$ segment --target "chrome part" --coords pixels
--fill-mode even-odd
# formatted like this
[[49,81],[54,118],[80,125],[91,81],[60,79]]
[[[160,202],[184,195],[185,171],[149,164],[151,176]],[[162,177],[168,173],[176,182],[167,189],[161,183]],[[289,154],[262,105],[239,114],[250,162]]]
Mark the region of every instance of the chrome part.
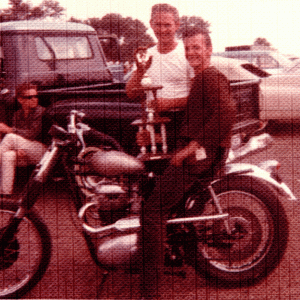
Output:
[[[86,212],[89,208],[93,206],[97,206],[97,203],[91,202],[84,205],[80,210],[78,216],[82,223],[83,228],[89,233],[94,234],[107,234],[111,233],[115,231],[124,232],[133,230],[137,230],[140,226],[140,220],[138,216],[136,216],[125,218],[119,220],[113,224],[99,227],[95,228],[90,226],[84,222]],[[228,218],[230,216],[226,213],[222,214],[217,214],[206,216],[191,217],[183,218],[178,218],[172,219],[167,221],[167,224],[172,224],[189,223],[214,220],[219,220]]]
[[35,180],[43,183],[48,174],[49,168],[51,164],[53,161],[53,156],[54,158],[58,151],[59,150],[57,146],[54,145],[51,149],[51,150],[46,151],[46,152],[40,162],[40,168],[38,172],[35,176]]
[[[209,184],[208,189],[212,197],[212,199],[216,207],[218,214],[223,214],[223,210],[220,204],[219,200],[214,191],[211,185],[210,186]],[[224,223],[226,230],[227,234],[231,235],[231,230],[229,224],[227,220],[225,220]]]
[[6,88],[5,88],[1,90],[0,94],[3,95],[10,93],[8,92],[10,91]]
[[[224,221],[216,221],[211,228],[206,234],[206,238],[199,240],[198,248],[203,256],[209,264],[220,270],[225,271],[232,275],[240,273],[251,269],[262,261],[266,256],[274,240],[274,223],[270,221],[272,217],[265,203],[250,193],[235,190],[231,190],[218,194],[219,202],[223,209],[230,214],[228,221],[232,232],[230,236],[225,235]],[[205,206],[203,214],[208,215],[216,213],[215,207],[210,200]]]
[[[298,199],[287,186],[287,185],[283,183],[284,182],[280,183],[278,181],[273,178],[272,178],[270,173],[254,165],[245,163],[235,163],[237,164],[232,163],[234,164],[229,164],[225,166],[225,175],[229,175],[235,173],[240,175],[241,176],[248,176],[257,178],[262,180],[265,181],[270,184],[280,192],[283,196],[287,196],[289,199],[294,201],[298,200]],[[219,181],[219,179],[211,183],[213,184],[218,181]]]
[[172,219],[167,221],[167,224],[174,224],[187,223],[191,223],[196,222],[216,220],[227,219],[229,216],[229,214],[225,213],[223,214],[218,214],[207,216],[192,217],[186,218],[180,218]]
[[118,185],[106,184],[99,184],[99,182],[95,188],[95,192],[99,194],[126,194],[126,192],[122,187]]
[[113,150],[111,151],[98,151],[91,155],[87,163],[88,167],[92,168],[97,174],[108,177],[115,176],[119,176],[125,174],[141,173],[144,169],[144,166],[142,162],[136,158],[125,153]]
[[[269,134],[265,133],[258,136],[254,136],[249,139],[249,140],[244,146],[238,147],[238,144],[240,144],[240,141],[235,141],[236,145],[235,145],[230,149],[228,157],[226,163],[230,163],[237,159],[239,159],[245,157],[245,156],[257,151],[260,151],[266,148],[272,142],[272,138]],[[235,138],[238,139],[238,137]]]
[[114,234],[109,236],[104,237],[101,241],[100,245],[98,246],[97,257],[98,261],[100,261],[102,265],[116,267],[121,266],[128,265],[132,266],[132,263],[138,260],[138,233],[131,233],[123,235]]
[[279,166],[280,165],[278,161],[274,160],[266,160],[268,161],[264,161],[258,164],[258,167],[266,171],[271,174],[277,170]]

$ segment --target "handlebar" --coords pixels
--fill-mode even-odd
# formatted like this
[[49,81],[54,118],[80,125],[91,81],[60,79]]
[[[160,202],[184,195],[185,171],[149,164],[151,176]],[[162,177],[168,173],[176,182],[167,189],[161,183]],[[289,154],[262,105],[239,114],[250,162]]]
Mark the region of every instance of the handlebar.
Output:
[[82,148],[81,152],[85,150],[86,147],[85,142],[83,137],[83,133],[86,131],[90,130],[90,128],[87,124],[81,123],[81,120],[84,118],[85,114],[84,112],[75,110],[71,110],[70,115],[70,121],[68,125],[68,132],[74,134],[76,134],[82,146]]

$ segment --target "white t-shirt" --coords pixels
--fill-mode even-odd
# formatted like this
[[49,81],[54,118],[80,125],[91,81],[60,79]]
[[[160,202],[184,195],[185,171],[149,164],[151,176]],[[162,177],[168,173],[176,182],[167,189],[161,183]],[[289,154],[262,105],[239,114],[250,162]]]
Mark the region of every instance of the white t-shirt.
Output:
[[185,54],[184,46],[182,41],[178,41],[177,47],[172,51],[166,54],[162,54],[158,52],[157,45],[153,47],[148,49],[149,55],[152,55],[152,63],[150,67],[146,72],[152,80],[152,84],[157,85],[162,85],[163,89],[157,91],[157,97],[162,98],[178,98],[187,97],[189,93],[190,87],[190,81],[194,76],[194,72],[192,68],[186,59]]

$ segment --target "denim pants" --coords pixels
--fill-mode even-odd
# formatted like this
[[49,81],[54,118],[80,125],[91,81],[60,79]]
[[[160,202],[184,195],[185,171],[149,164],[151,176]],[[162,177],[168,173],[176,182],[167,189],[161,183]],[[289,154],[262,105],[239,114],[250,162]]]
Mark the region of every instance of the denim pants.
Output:
[[141,292],[143,297],[159,297],[163,287],[164,250],[163,244],[166,239],[166,218],[172,207],[184,198],[186,192],[204,173],[209,176],[213,174],[212,165],[212,157],[200,161],[193,165],[185,164],[182,167],[168,166],[162,175],[158,176],[154,189],[148,199],[144,200],[142,215],[142,228],[141,232],[140,245],[143,250],[143,267],[141,277]]

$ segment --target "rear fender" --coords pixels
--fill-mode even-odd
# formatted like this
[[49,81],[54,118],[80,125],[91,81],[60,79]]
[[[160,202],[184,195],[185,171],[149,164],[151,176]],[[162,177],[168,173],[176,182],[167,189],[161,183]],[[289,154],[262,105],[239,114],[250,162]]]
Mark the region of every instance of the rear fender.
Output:
[[280,192],[281,195],[288,197],[288,199],[294,201],[298,200],[289,188],[284,182],[278,182],[276,179],[272,178],[271,173],[256,166],[251,164],[243,163],[236,163],[231,164],[227,164],[224,169],[223,177],[220,178],[212,182],[212,185],[222,180],[224,180],[224,176],[229,177],[229,178],[239,176],[245,176],[254,178],[259,180],[271,186]]

